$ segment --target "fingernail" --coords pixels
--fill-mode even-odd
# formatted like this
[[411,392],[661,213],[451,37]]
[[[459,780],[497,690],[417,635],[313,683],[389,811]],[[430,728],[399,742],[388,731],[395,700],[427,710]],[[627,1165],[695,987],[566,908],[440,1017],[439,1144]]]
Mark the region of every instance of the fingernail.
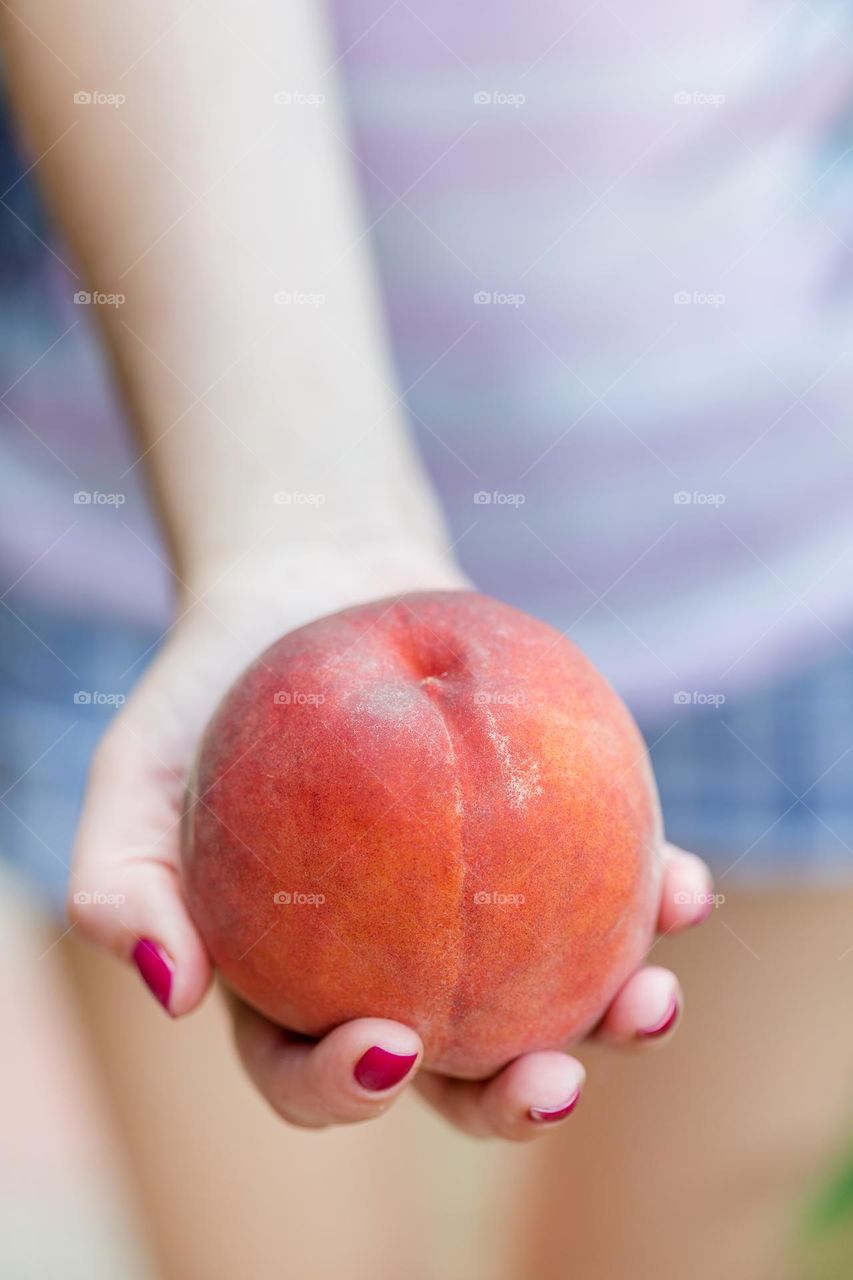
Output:
[[168,1012],[174,970],[172,963],[164,949],[150,939],[140,939],[133,951],[132,958],[142,978],[155,997]]
[[580,1095],[580,1088],[577,1088],[567,1102],[555,1108],[545,1108],[533,1107],[529,1108],[530,1118],[538,1122],[550,1123],[558,1121],[569,1115],[577,1105]]
[[417,1053],[406,1055],[395,1054],[377,1046],[373,1046],[365,1052],[354,1068],[354,1074],[357,1081],[363,1088],[372,1092],[386,1090],[398,1084],[410,1071],[417,1058]]
[[637,1032],[637,1037],[641,1039],[658,1038],[667,1033],[673,1026],[679,1014],[679,1007],[677,998],[673,996],[663,1017],[656,1023],[648,1028],[642,1029]]

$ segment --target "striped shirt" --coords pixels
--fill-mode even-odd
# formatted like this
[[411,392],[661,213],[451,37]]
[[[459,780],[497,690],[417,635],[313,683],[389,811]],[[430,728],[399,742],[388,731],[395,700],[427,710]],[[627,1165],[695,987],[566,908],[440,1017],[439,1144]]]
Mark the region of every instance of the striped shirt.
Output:
[[[365,203],[386,299],[389,329],[414,431],[451,525],[458,555],[479,586],[555,623],[581,644],[638,711],[653,720],[683,697],[732,696],[837,651],[850,616],[853,441],[849,412],[853,330],[851,302],[849,112],[853,15],[823,0],[806,8],[767,0],[722,0],[721,5],[494,0],[487,10],[459,0],[338,0],[332,10]],[[156,620],[169,610],[166,575],[138,539],[156,547],[156,535],[94,338],[74,306],[63,270],[44,254],[26,277],[10,276],[2,348],[4,418],[0,552],[5,582],[63,609]],[[88,493],[124,493],[122,512],[91,501],[69,533],[69,485]],[[5,197],[13,207],[30,198],[26,181]],[[33,244],[8,216],[3,227]]]

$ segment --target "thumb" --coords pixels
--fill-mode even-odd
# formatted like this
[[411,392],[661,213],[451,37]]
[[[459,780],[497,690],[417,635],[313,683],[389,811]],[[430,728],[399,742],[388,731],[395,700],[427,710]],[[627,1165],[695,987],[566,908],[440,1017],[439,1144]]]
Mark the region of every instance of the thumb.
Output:
[[75,844],[68,908],[69,921],[92,943],[135,965],[147,986],[173,1017],[195,1009],[211,983],[212,967],[204,945],[190,917],[182,893],[178,866],[183,782],[178,773],[159,763],[141,742],[116,721],[102,741],[93,759]]

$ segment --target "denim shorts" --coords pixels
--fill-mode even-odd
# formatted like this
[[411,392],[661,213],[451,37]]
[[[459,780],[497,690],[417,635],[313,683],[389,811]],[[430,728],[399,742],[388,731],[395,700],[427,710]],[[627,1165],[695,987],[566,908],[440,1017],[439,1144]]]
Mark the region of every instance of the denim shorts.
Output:
[[[721,884],[845,881],[853,876],[853,660],[846,654],[726,703],[675,703],[661,721],[640,724],[650,747],[670,839],[707,857]],[[90,757],[100,735],[156,650],[158,632],[104,620],[62,618],[7,596],[0,621],[0,853],[14,864],[48,906],[59,909],[65,898],[72,842]]]
[[668,837],[674,842],[702,854],[711,865],[720,884],[846,883],[853,880],[853,648],[835,647],[831,657],[724,702],[694,703],[675,705],[661,722],[642,724],[658,780]]

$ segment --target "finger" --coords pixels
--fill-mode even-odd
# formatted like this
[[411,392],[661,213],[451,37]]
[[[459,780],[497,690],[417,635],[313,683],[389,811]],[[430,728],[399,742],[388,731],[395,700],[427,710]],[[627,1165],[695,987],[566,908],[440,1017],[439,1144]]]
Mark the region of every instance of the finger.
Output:
[[569,1116],[578,1102],[585,1078],[584,1067],[575,1059],[558,1051],[544,1051],[525,1055],[515,1060],[490,1080],[479,1082],[466,1081],[422,1073],[416,1086],[430,1104],[456,1127],[468,1134],[479,1137],[499,1137],[513,1141],[527,1141],[541,1134]]
[[422,1043],[415,1032],[402,1024],[382,1019],[364,1018],[345,1023],[317,1042],[307,1041],[274,1025],[234,997],[229,998],[240,1060],[253,1082],[277,1113],[292,1124],[311,1128],[369,1120],[383,1114],[412,1080],[422,1056]]
[[683,1006],[683,995],[674,974],[662,967],[647,966],[637,971],[621,988],[595,1032],[595,1037],[613,1044],[630,1044],[639,1046],[656,1043],[669,1038],[676,1028]]
[[76,841],[68,908],[69,920],[90,941],[133,963],[154,995],[172,1016],[184,1015],[198,1004],[210,984],[212,971],[209,957],[185,906],[178,875],[180,810],[183,800],[183,785],[177,775],[167,777],[137,739],[117,726],[102,741],[93,760]]
[[714,905],[713,881],[709,869],[702,859],[673,845],[666,845],[664,851],[664,872],[658,924],[659,932],[672,933],[703,922],[710,914]]

